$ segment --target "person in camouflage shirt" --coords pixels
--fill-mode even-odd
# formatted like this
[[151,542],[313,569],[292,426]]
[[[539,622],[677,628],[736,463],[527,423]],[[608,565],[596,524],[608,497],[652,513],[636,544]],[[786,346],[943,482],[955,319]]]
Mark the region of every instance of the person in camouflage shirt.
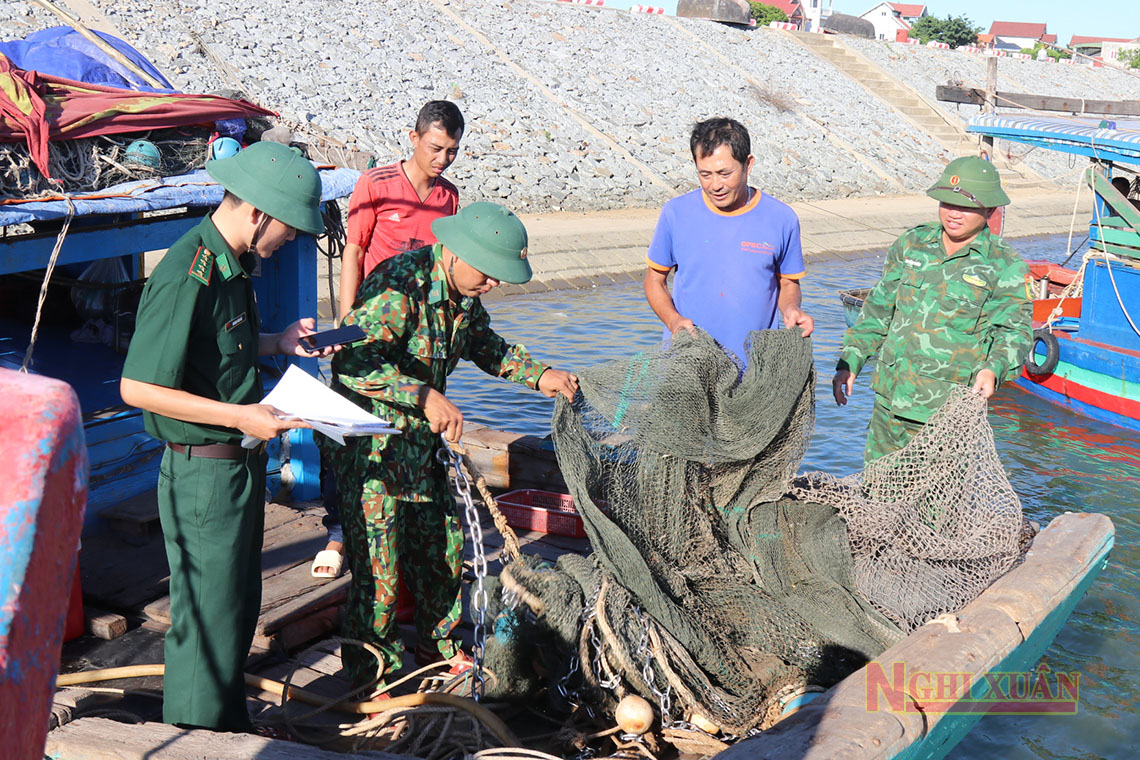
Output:
[[988,221],[997,208],[1009,203],[995,168],[981,158],[965,157],[951,162],[927,194],[939,202],[939,220],[908,230],[889,248],[881,280],[866,298],[857,322],[846,332],[832,388],[837,403],[844,406],[854,387],[854,380],[870,357],[879,352],[878,364],[872,379],[875,401],[865,449],[865,463],[903,447],[942,404],[953,384],[967,385],[987,399],[1002,381],[1018,374],[1032,343],[1031,306],[1025,291],[1026,264],[1005,241],[988,230]]
[[[342,350],[333,360],[334,388],[363,408],[391,421],[401,435],[349,438],[343,448],[322,437],[322,450],[331,459],[341,496],[347,553],[352,576],[343,636],[371,643],[383,654],[382,675],[401,667],[403,647],[394,615],[398,584],[397,561],[414,596],[418,663],[466,659],[450,635],[460,618],[463,537],[456,503],[449,490],[445,467],[435,458],[443,435],[456,442],[462,434],[463,414],[444,396],[447,378],[460,359],[468,359],[488,373],[537,389],[550,398],[560,392],[572,399],[577,391],[577,377],[536,362],[522,345],[509,345],[491,329],[489,316],[479,298],[501,282],[522,283],[531,278],[525,227],[513,213],[493,203],[475,203],[453,216],[436,219],[431,228],[439,242],[385,261],[367,276],[344,323],[361,326],[368,338]],[[344,646],[343,662],[358,687],[377,674],[376,659],[360,646]]]

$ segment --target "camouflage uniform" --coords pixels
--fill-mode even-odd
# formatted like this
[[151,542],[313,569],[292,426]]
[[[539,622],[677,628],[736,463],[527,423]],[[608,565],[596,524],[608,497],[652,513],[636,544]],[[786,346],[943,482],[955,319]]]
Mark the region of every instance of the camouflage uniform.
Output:
[[984,228],[972,242],[948,258],[942,242],[942,225],[936,221],[913,228],[897,239],[888,252],[881,279],[865,301],[858,322],[845,334],[839,367],[857,375],[871,355],[881,352],[871,384],[876,396],[864,460],[869,461],[904,446],[933,412],[942,405],[952,384],[971,385],[980,370],[992,369],[998,384],[1018,373],[1031,344],[1031,306],[1025,291],[1026,264],[1006,242]]
[[[444,468],[434,457],[441,444],[417,403],[428,386],[444,394],[447,377],[461,358],[471,360],[486,372],[535,388],[546,367],[532,359],[523,345],[509,345],[490,328],[489,316],[477,297],[450,301],[439,244],[406,253],[382,263],[361,283],[356,307],[343,322],[363,327],[369,338],[339,352],[333,359],[334,388],[363,408],[391,421],[402,435],[348,438],[344,448],[320,437],[336,473],[352,579],[343,635],[375,644],[383,654],[385,672],[393,672],[402,665],[402,645],[394,614],[397,591],[397,558],[416,600],[416,626],[420,644],[429,644],[450,658],[458,649],[448,635],[459,622],[463,534]],[[359,684],[375,673],[375,659],[360,647],[345,647],[343,660],[354,680]]]

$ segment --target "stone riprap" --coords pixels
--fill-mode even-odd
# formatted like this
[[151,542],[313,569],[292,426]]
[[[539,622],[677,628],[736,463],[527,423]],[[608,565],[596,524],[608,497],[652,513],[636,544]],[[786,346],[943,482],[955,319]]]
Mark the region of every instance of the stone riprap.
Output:
[[[948,84],[985,89],[987,60],[980,55],[908,44],[843,37],[843,43],[915,90],[927,100],[961,123],[980,112],[977,106],[940,102],[935,99],[935,87]],[[1039,95],[1108,100],[1140,100],[1140,78],[1109,67],[1096,67],[1080,64],[1072,65],[1004,57],[998,59],[997,90]],[[1079,169],[1085,165],[1084,160],[1074,163],[1067,154],[1031,148],[1026,145],[999,140],[996,146],[1012,164],[1023,160],[1030,168],[1070,189],[1078,181]],[[998,113],[1029,115],[1034,113],[1023,109],[1001,108],[999,103]]]
[[[747,123],[754,137],[754,184],[787,201],[914,192],[925,187],[952,156],[944,146],[785,33],[767,29],[745,30],[706,21],[637,14],[530,0],[429,0],[415,4],[386,0],[159,0],[123,2],[88,0],[179,87],[187,91],[244,89],[253,100],[276,111],[302,135],[326,136],[389,163],[409,151],[407,133],[420,103],[433,98],[453,98],[469,122],[461,156],[448,174],[461,188],[463,202],[498,199],[521,211],[588,210],[654,206],[696,184],[687,142],[693,122],[714,115],[732,115]],[[969,54],[842,38],[850,46],[932,101],[935,83],[984,81],[984,59]],[[1003,88],[1108,98],[1137,97],[1140,83],[1117,72],[1002,59]],[[0,24],[9,39],[58,22],[54,16],[27,3],[0,4]],[[1057,175],[1051,163],[1025,159],[1043,174]],[[968,108],[947,110],[965,116]]]

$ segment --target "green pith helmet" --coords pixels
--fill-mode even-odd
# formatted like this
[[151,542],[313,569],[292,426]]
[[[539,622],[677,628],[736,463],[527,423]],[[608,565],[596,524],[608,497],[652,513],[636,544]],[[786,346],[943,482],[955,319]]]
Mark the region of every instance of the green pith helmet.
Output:
[[979,157],[968,156],[957,158],[948,164],[936,184],[927,190],[927,195],[939,201],[953,205],[971,208],[991,208],[1008,205],[1011,201],[1002,188],[998,171],[991,163]]
[[515,214],[502,206],[489,202],[477,202],[463,208],[455,215],[434,220],[431,229],[436,238],[461,260],[489,277],[505,283],[518,284],[528,282],[533,274],[527,258],[528,237],[525,227]]
[[230,193],[267,215],[301,231],[315,235],[323,233],[325,227],[319,208],[322,186],[318,172],[299,150],[278,143],[265,141],[255,143],[232,157],[207,161],[205,168],[208,174]]

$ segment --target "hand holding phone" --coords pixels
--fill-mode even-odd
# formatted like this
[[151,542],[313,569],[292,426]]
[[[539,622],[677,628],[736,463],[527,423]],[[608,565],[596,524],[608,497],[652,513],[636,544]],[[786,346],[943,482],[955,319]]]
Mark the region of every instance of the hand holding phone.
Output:
[[315,353],[327,347],[350,344],[366,338],[367,334],[357,325],[353,324],[300,337],[298,343],[304,351]]

